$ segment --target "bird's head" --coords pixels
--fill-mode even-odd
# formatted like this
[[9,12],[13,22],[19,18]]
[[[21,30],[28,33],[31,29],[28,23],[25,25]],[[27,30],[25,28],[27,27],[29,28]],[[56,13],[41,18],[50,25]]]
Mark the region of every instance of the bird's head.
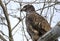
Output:
[[33,5],[26,5],[20,10],[23,11],[27,12],[30,11],[35,11],[35,9]]

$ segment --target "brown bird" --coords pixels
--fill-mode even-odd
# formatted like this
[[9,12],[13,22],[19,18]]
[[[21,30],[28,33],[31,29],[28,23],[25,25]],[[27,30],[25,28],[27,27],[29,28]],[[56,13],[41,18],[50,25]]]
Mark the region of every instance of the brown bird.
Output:
[[32,6],[34,5],[25,5],[21,10],[21,11],[25,11],[26,13],[26,21],[27,31],[31,37],[33,41],[37,41],[39,38],[40,37],[52,28],[50,26],[46,19],[43,18],[45,17],[43,17],[37,13],[36,12],[34,7]]

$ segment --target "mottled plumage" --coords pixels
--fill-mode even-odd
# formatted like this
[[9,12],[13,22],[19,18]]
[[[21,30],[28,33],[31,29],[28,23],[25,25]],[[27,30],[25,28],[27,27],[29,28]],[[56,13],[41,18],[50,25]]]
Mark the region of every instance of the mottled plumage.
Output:
[[40,15],[36,13],[35,8],[31,5],[25,5],[21,10],[21,11],[25,11],[26,13],[26,21],[27,31],[31,37],[33,41],[37,41],[39,38],[40,37],[52,28],[50,26],[46,19],[43,19],[45,18]]

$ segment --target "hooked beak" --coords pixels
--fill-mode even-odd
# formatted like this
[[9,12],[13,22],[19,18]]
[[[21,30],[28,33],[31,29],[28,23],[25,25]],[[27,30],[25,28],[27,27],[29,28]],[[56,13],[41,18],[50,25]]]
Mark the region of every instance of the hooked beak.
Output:
[[26,8],[23,8],[19,11],[25,11]]

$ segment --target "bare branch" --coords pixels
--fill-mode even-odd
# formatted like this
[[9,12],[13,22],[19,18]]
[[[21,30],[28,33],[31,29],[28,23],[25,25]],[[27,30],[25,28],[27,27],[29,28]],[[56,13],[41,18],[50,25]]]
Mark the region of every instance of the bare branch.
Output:
[[2,35],[7,37],[7,38],[11,40],[11,38],[6,35],[0,30],[0,31]]
[[23,19],[19,19],[18,23],[12,28],[12,32],[17,26],[25,17]]
[[[51,7],[55,5],[60,4],[60,2],[57,2],[49,6],[44,7],[44,10],[46,8],[47,8]],[[41,8],[35,11],[41,10],[43,9],[43,8]]]
[[60,22],[58,22],[56,26],[49,31],[41,37],[40,37],[38,41],[53,41],[57,39],[60,35]]
[[15,29],[20,22],[19,20],[18,22],[12,29],[12,31]]
[[55,5],[53,8],[53,13],[51,14],[50,21],[50,26],[54,15],[54,9]]
[[0,34],[0,39],[4,41],[8,41],[1,35]]
[[6,3],[4,4],[6,5],[12,0],[10,0]]
[[7,21],[8,26],[9,36],[11,39],[9,39],[9,41],[13,41],[12,30],[11,32],[11,27],[8,15],[8,13],[3,3],[2,4],[2,0],[0,0],[0,4],[2,8]]
[[51,2],[50,1],[42,2],[35,2],[38,0],[31,2],[22,2],[11,0],[18,3],[30,4],[35,4],[46,3],[55,3],[55,1]]
[[0,29],[1,34],[7,37],[9,36],[5,35]]
[[4,23],[0,23],[0,25],[3,25],[8,26],[8,25]]
[[[44,9],[45,5],[45,3],[44,4],[40,14],[41,15]],[[47,0],[43,1],[45,2],[45,1]]]

